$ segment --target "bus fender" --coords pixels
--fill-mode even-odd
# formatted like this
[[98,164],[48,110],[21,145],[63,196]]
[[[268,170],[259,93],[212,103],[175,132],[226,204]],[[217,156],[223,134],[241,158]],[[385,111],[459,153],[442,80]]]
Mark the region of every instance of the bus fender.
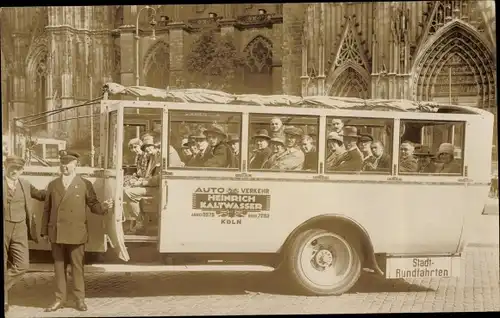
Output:
[[278,252],[283,256],[288,246],[296,236],[306,230],[314,228],[319,228],[327,230],[342,229],[344,233],[353,233],[355,238],[360,238],[360,246],[364,264],[363,265],[364,268],[368,268],[373,270],[380,275],[384,275],[384,273],[379,266],[376,259],[372,242],[369,235],[364,227],[354,220],[343,215],[333,214],[327,214],[323,215],[319,215],[307,220],[294,229],[289,236],[288,236]]

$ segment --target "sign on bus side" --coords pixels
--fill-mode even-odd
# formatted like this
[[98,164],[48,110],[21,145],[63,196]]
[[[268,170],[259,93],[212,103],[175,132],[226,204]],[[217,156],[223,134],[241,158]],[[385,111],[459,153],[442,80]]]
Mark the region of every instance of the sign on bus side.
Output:
[[193,192],[192,201],[192,209],[198,211],[192,213],[191,216],[198,217],[203,217],[220,218],[220,224],[242,224],[242,219],[246,217],[251,218],[269,218],[270,200],[270,191],[266,188],[235,188],[213,187],[199,187]]

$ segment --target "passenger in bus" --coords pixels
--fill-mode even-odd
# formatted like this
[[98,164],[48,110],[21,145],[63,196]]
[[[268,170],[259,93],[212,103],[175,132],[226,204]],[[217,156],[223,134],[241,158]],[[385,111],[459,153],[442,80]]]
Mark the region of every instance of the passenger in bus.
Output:
[[184,138],[181,142],[181,151],[180,155],[181,159],[184,164],[187,164],[192,157],[193,156],[193,152],[191,150],[191,143],[192,143],[188,138]]
[[363,156],[363,162],[373,162],[374,160],[373,154],[371,150],[371,145],[373,141],[373,137],[369,135],[364,134],[360,134],[358,146]]
[[217,124],[212,124],[210,128],[204,131],[204,133],[210,146],[210,151],[209,156],[204,163],[204,166],[207,167],[230,168],[233,160],[232,152],[226,141],[227,135],[224,130],[223,127]]
[[418,164],[417,160],[414,155],[414,150],[415,148],[412,142],[408,141],[403,141],[400,147],[400,155],[399,172],[416,172],[418,168]]
[[209,157],[211,151],[206,137],[203,130],[199,130],[201,131],[193,136],[192,136],[195,141],[196,148],[196,152],[188,162],[187,166],[194,167],[203,167],[205,162]]
[[303,156],[302,160],[295,154],[300,153],[303,155],[302,151],[298,150],[297,152],[292,153],[287,150],[286,146],[286,139],[282,137],[275,137],[270,139],[271,148],[273,153],[263,165],[263,169],[278,170],[294,170],[292,171],[302,170],[303,164]]
[[291,126],[287,126],[284,130],[285,137],[286,141],[286,145],[288,156],[295,159],[298,165],[300,163],[301,169],[303,169],[305,159],[305,155],[300,146],[300,142],[302,138],[303,134],[302,129],[295,127]]
[[337,118],[333,118],[331,122],[332,128],[332,132],[335,132],[339,134],[342,134],[344,126],[344,124],[342,120]]
[[155,147],[154,138],[152,135],[147,134],[143,136],[143,141],[142,150],[146,153],[148,157],[148,161],[145,170],[143,178],[148,178],[150,177],[153,170],[157,166],[160,164],[160,157],[161,155],[158,148]]
[[305,135],[302,137],[302,141],[301,148],[304,153],[305,157],[304,161],[304,165],[303,169],[305,170],[309,170],[316,171],[317,169],[318,155],[316,147],[314,144],[314,142],[313,138],[309,135]]
[[272,150],[269,146],[269,142],[271,138],[268,133],[267,129],[263,129],[258,131],[252,138],[256,148],[252,151],[251,156],[249,162],[249,169],[262,169],[264,164],[272,154]]
[[141,149],[143,144],[140,138],[134,138],[129,141],[128,146],[129,146],[129,150],[135,153],[136,155],[135,159],[136,169],[136,173],[134,173],[134,177],[140,178],[145,176],[145,172],[147,167],[148,161],[148,155]]
[[329,151],[326,161],[325,165],[326,167],[326,171],[334,171],[338,166],[341,162],[343,155],[346,151],[343,140],[342,136],[336,132],[330,132],[327,137],[327,144]]
[[285,127],[282,122],[282,120],[278,117],[272,117],[270,125],[271,137],[284,137],[284,131]]
[[228,137],[227,144],[229,145],[233,155],[232,157],[231,168],[239,168],[240,162],[240,139],[238,135],[236,134],[229,134]]
[[417,172],[422,173],[433,173],[436,169],[436,165],[434,159],[434,155],[431,151],[431,149],[427,146],[423,145],[414,152],[414,156],[417,157],[417,161],[418,165]]
[[359,137],[358,132],[356,127],[352,126],[345,126],[343,130],[343,137],[346,149],[347,150],[342,156],[339,160],[341,161],[336,170],[339,171],[361,171],[362,165],[363,163],[362,154],[357,145]]
[[442,143],[439,147],[437,154],[437,158],[439,163],[436,166],[435,173],[461,173],[461,165],[455,160],[454,155],[454,146],[449,143]]
[[380,141],[376,141],[371,144],[371,149],[373,156],[374,160],[368,162],[364,160],[362,171],[389,171],[391,163],[391,157],[385,153],[384,148],[384,144]]

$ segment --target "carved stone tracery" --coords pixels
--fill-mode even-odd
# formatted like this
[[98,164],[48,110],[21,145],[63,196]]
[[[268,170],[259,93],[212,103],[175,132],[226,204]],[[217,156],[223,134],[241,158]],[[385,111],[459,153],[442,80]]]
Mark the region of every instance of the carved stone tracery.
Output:
[[273,56],[272,43],[269,39],[259,35],[249,42],[244,51],[244,60],[245,64],[244,71],[244,85],[246,86],[246,90],[253,89],[253,93],[260,93],[267,94],[272,93],[272,60]]
[[144,66],[144,73],[145,85],[147,86],[165,89],[169,84],[170,50],[169,46],[165,41],[160,41],[150,48],[150,49],[146,55]]
[[369,97],[368,84],[358,71],[351,67],[349,67],[341,73],[337,78],[331,87],[329,95],[333,96],[350,97],[355,97],[359,98],[368,99]]

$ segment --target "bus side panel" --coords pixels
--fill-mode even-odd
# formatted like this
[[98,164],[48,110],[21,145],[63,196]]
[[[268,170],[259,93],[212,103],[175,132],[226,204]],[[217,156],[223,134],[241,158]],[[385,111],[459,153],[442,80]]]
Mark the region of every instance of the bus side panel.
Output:
[[[104,218],[101,216],[92,214],[88,208],[87,211],[87,225],[89,232],[88,241],[86,245],[86,252],[103,252],[106,250],[105,227]],[[22,177],[30,181],[32,185],[39,189],[46,189],[49,182],[56,178],[56,176],[37,176],[23,175]],[[44,203],[33,200],[34,204],[33,207],[38,233],[40,236]],[[47,241],[40,238],[38,244],[30,240],[29,245],[30,249],[35,250],[51,250],[50,243]],[[96,186],[95,190],[99,199],[101,200],[102,191],[98,190],[102,187]],[[95,184],[97,178],[85,178]]]
[[[398,183],[357,181],[343,182],[322,182],[284,179],[269,181],[209,180],[195,180],[168,178],[169,189],[166,215],[162,215],[161,223],[160,252],[225,252],[272,253],[277,252],[290,233],[298,226],[312,217],[324,214],[339,214],[351,218],[363,226],[370,236],[376,253],[440,253],[454,252],[460,238],[463,217],[457,217],[463,204],[463,188],[455,186],[431,186],[423,184],[403,186]],[[224,206],[232,200],[237,200],[262,204],[262,211],[231,215]],[[239,194],[235,197],[227,196],[228,190],[232,195]],[[243,194],[249,194],[247,198],[243,200]],[[435,198],[439,191],[439,201]]]

